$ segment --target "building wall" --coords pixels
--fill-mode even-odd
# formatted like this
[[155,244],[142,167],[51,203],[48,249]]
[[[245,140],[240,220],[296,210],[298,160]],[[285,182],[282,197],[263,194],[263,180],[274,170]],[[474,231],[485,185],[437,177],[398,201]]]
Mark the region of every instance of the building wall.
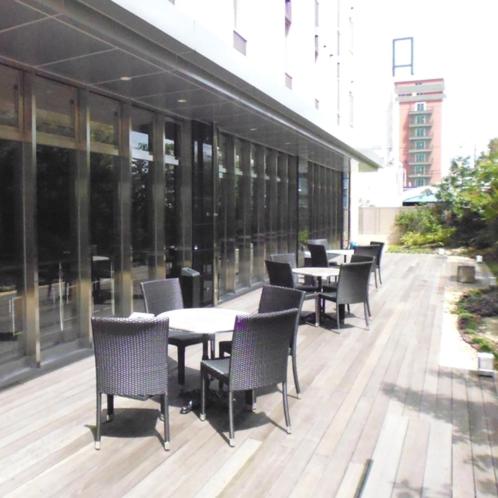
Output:
[[[285,1],[249,0],[158,0],[139,2],[132,0],[115,0],[115,2],[159,29],[170,34],[195,51],[230,71],[340,139],[347,141],[352,139],[354,95],[354,0],[291,0],[291,22],[287,30],[285,22]],[[234,30],[246,40],[245,55],[234,47]],[[286,86],[286,74],[292,77],[292,90]],[[315,22],[316,7],[318,10],[318,27]],[[315,36],[319,54],[315,56]]]
[[[432,79],[430,80],[422,80],[397,82],[395,86],[399,101],[400,113],[400,156],[405,172],[405,188],[437,184],[441,179],[442,108],[444,84],[443,79]],[[421,129],[427,130],[428,136],[413,137]],[[421,154],[425,154],[429,157],[424,158],[424,165],[416,158]],[[423,140],[428,146],[420,149],[417,144]],[[420,114],[416,115],[419,105],[426,110],[420,110]],[[417,119],[426,119],[426,122],[413,122]],[[421,172],[420,168],[425,168],[425,172]]]

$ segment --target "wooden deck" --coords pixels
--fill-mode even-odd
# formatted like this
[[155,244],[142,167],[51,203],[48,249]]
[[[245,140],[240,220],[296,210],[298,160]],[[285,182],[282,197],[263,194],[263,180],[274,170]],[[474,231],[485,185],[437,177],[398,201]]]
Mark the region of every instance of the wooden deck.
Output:
[[[464,367],[472,354],[454,332],[454,321],[445,311],[444,298],[457,285],[448,277],[455,271],[446,258],[434,256],[387,255],[385,259],[382,288],[371,290],[373,321],[369,330],[365,329],[360,306],[351,309],[359,318],[351,317],[340,335],[331,330],[306,326],[300,327],[299,368],[303,393],[297,400],[291,379],[290,405],[293,434],[288,436],[283,428],[283,414],[280,391],[271,390],[258,396],[257,413],[245,412],[241,403],[236,419],[236,449],[226,443],[227,418],[223,407],[212,407],[205,422],[201,422],[195,413],[180,415],[177,391],[173,388],[171,410],[172,451],[165,453],[159,440],[163,425],[157,420],[158,403],[117,399],[115,421],[104,426],[101,452],[93,450],[93,432],[95,421],[94,360],[90,357],[17,386],[0,392],[0,496],[234,496],[353,497],[363,480],[362,497],[444,497],[497,496],[498,444],[498,407],[495,380],[480,378]],[[188,385],[197,386],[200,349],[188,348]],[[227,303],[225,307],[255,310],[258,291]],[[176,368],[171,369],[172,386],[176,385]]]

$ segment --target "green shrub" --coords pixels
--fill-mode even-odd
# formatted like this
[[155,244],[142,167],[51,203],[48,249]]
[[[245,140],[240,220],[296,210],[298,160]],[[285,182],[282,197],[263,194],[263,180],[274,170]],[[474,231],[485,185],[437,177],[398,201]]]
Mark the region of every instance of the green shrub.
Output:
[[403,246],[444,246],[451,238],[454,232],[454,228],[446,227],[442,224],[438,209],[431,207],[419,207],[412,210],[401,212],[396,219],[396,223],[400,230],[401,234],[400,240]]

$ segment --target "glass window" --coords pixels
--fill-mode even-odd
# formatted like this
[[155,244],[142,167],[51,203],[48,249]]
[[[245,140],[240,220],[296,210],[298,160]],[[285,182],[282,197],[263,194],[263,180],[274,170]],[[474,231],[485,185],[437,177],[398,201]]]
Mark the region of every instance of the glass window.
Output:
[[168,276],[174,273],[178,270],[178,255],[177,251],[178,237],[177,193],[180,190],[179,185],[179,144],[178,135],[179,129],[177,124],[173,122],[166,122],[164,138],[165,142],[164,174],[165,188],[164,211],[165,235],[165,250],[166,272]]
[[98,148],[98,144],[113,145],[117,152],[119,141],[120,107],[119,102],[113,100],[96,94],[90,94],[89,102],[90,108],[90,136],[92,148]]
[[147,111],[134,108],[132,114],[131,146],[132,152],[131,172],[132,192],[132,230],[131,234],[132,242],[132,270],[134,302],[134,310],[143,310],[143,303],[141,297],[140,282],[149,278],[149,257],[151,253],[151,211],[152,205],[150,201],[151,195],[151,187],[152,147],[153,114]]
[[92,295],[95,315],[104,316],[111,316],[115,314],[115,288],[114,273],[116,253],[119,246],[119,234],[117,228],[117,172],[119,159],[111,155],[92,153],[90,157],[90,227],[91,261]]
[[75,151],[63,148],[43,145],[37,145],[37,210],[39,294],[41,345],[42,349],[76,339],[78,332],[78,313],[76,297],[76,281],[78,277],[75,222]]
[[18,128],[20,126],[19,111],[19,100],[20,72],[6,66],[0,66],[0,125],[14,127]]
[[48,79],[38,77],[36,80],[35,89],[37,111],[36,116],[36,128],[38,132],[43,133],[71,138],[75,138],[76,128],[75,110],[76,106],[77,94],[77,89]]
[[21,145],[17,142],[0,140],[0,235],[0,288],[0,358],[2,362],[19,358],[24,354],[22,300],[22,285],[23,277],[20,239],[18,235],[21,219],[17,201],[20,196],[20,182],[18,165],[20,161]]

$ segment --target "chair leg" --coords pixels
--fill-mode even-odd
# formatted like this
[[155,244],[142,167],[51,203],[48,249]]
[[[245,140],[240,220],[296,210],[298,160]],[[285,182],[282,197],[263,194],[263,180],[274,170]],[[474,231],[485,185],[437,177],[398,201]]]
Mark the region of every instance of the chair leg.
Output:
[[292,360],[293,376],[297,395],[299,399],[299,396],[301,391],[298,377],[297,366],[297,356],[295,351],[293,351],[291,355],[292,356]]
[[287,385],[287,381],[283,381],[282,386],[283,404],[287,433],[290,434],[292,433],[291,423],[290,418],[288,402]]
[[375,283],[375,287],[378,288],[377,274],[375,270],[374,270],[373,274],[374,272]]
[[164,449],[169,452],[170,449],[170,438],[169,415],[169,408],[168,397],[166,393],[161,396],[161,412],[163,417],[164,429]]
[[340,313],[339,304],[336,303],[336,315],[337,329],[340,330]]
[[201,380],[201,397],[200,416],[200,420],[205,422],[206,418],[205,410],[206,398],[206,374],[204,368],[201,366],[200,376]]
[[369,299],[368,294],[366,300],[367,309],[369,317],[371,317],[372,316],[369,302]]
[[178,369],[178,382],[181,388],[182,390],[185,384],[185,349],[182,345],[177,347]]
[[95,448],[96,450],[100,450],[101,431],[101,415],[102,401],[102,397],[101,393],[97,393],[96,402],[96,429],[95,444]]
[[114,415],[114,396],[109,394],[107,394],[107,412],[106,421],[110,423],[113,419]]
[[228,393],[228,404],[229,426],[229,445],[232,447],[236,446],[235,445],[234,432],[233,409],[233,391],[229,390]]
[[367,300],[363,303],[364,307],[364,316],[367,328],[368,329],[369,329],[368,312]]
[[210,337],[210,339],[211,359],[215,359],[216,357],[216,340],[214,335]]
[[381,271],[380,267],[381,266],[377,267],[379,277],[379,281],[382,286]]

